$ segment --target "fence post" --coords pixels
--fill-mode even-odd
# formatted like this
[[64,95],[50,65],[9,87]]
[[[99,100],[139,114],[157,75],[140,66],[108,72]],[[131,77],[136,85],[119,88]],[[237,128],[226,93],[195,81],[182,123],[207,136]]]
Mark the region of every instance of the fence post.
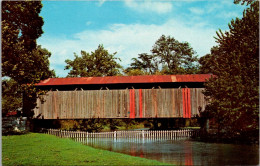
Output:
[[118,137],[117,136],[117,134],[115,130],[114,132],[114,138]]
[[190,138],[191,137],[195,137],[200,135],[200,131],[198,130],[187,129],[171,130],[160,130],[154,131],[156,130],[148,131],[144,130],[134,131],[118,131],[106,132],[94,133],[90,133],[83,131],[71,131],[56,129],[46,129],[45,133],[50,135],[54,135],[61,138],[69,138],[78,139],[97,138],[132,138],[137,139],[141,138],[160,139],[173,139],[186,137]]

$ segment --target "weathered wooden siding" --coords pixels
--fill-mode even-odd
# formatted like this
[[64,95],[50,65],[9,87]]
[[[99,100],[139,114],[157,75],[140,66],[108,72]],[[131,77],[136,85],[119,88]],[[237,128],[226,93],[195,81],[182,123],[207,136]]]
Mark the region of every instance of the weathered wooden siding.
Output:
[[36,108],[34,109],[35,117],[39,117],[43,116],[44,119],[73,119],[96,118],[172,118],[177,117],[190,118],[199,114],[199,108],[204,110],[206,102],[202,93],[203,88],[185,88],[181,89],[137,89],[115,90],[104,90],[70,91],[50,91],[45,95],[43,97],[45,101],[43,103],[38,99]]

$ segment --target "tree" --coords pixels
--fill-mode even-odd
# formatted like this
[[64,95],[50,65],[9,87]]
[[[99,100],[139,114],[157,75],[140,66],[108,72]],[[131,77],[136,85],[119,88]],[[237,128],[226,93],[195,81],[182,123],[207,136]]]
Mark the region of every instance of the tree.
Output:
[[[3,1],[2,4],[2,62],[2,76],[11,79],[5,83],[9,86],[2,86],[4,90],[2,91],[9,90],[4,88],[12,87],[14,83],[17,84],[19,91],[12,91],[14,94],[10,94],[3,96],[7,102],[11,102],[11,96],[18,92],[20,97],[23,92],[23,100],[28,102],[24,102],[23,107],[23,111],[26,116],[32,115],[31,109],[34,107],[38,91],[34,88],[34,84],[39,82],[40,80],[55,76],[54,71],[49,69],[49,62],[48,58],[52,55],[45,49],[41,48],[41,46],[37,46],[37,38],[41,36],[42,32],[43,20],[39,15],[42,7],[41,1]],[[10,109],[6,107],[5,109]]]
[[195,55],[194,57],[195,51],[190,47],[189,43],[185,42],[182,43],[173,38],[173,37],[162,35],[156,42],[151,51],[154,56],[158,58],[158,63],[165,67],[165,72],[167,72],[167,74],[182,74],[191,72],[189,70],[193,68],[194,66],[193,62],[197,61],[197,57]]
[[[203,56],[199,59],[199,63],[200,65],[198,73],[204,74],[213,73],[214,73],[215,70],[215,66],[211,64],[217,63],[214,61],[216,61],[215,56],[214,56],[211,54],[205,54],[207,55]],[[216,46],[211,48],[211,52],[215,52],[213,51],[217,49],[217,47]]]
[[195,52],[190,46],[189,43],[185,42],[180,42],[173,38],[173,37],[162,35],[155,43],[151,51],[151,55],[144,53],[139,55],[138,59],[136,58],[131,59],[134,61],[130,66],[132,66],[127,70],[134,69],[138,69],[143,70],[147,73],[152,74],[158,73],[163,74],[192,74],[197,72],[198,68],[196,64],[197,60],[197,56],[194,56]]
[[155,65],[153,61],[153,56],[146,53],[141,53],[143,54],[139,54],[138,58],[132,58],[133,61],[135,61],[130,64],[131,67],[126,68],[126,70],[124,72],[128,75],[138,75],[139,72],[141,76],[142,75],[147,74],[152,74],[156,72],[158,70],[158,66]]
[[16,111],[17,109],[22,107],[22,96],[20,87],[17,83],[17,82],[12,79],[3,79],[2,82],[2,114],[4,115],[9,112],[12,111]]
[[12,77],[7,77],[3,82],[2,89],[3,87],[3,112],[16,110],[22,106],[23,106],[23,115],[29,117],[33,115],[32,109],[36,106],[36,99],[38,95],[44,92],[35,88],[34,84],[39,82],[41,80],[56,76],[55,75],[55,71],[49,69],[49,62],[48,58],[52,55],[48,50],[41,48],[41,46],[37,46],[31,53],[26,54],[27,58],[32,58],[25,64],[21,64],[17,74],[13,74]]
[[30,62],[30,52],[36,48],[36,39],[41,36],[42,32],[43,20],[39,15],[40,11],[41,11],[42,5],[40,1],[3,1],[2,4],[2,76],[17,77],[14,79],[18,79],[22,80],[24,69],[23,71],[23,67],[26,66],[27,62]]
[[50,70],[49,58],[52,54],[46,49],[40,47],[42,46],[36,46],[38,47],[31,52],[31,56],[27,56],[31,58],[28,62],[26,66],[24,66],[24,76],[20,84],[22,88],[23,96],[23,113],[27,116],[33,116],[33,112],[31,111],[36,105],[36,100],[39,95],[45,93],[45,92],[39,89],[36,89],[34,85],[42,80],[53,77],[55,77],[55,73],[54,70]]
[[202,67],[207,69],[217,77],[212,78],[205,84],[206,88],[204,93],[210,102],[206,109],[209,114],[217,120],[219,132],[223,134],[226,137],[238,137],[244,134],[245,138],[251,138],[247,134],[252,131],[258,131],[259,115],[259,37],[259,1],[249,1],[250,6],[243,13],[243,19],[238,19],[240,18],[233,19],[229,25],[229,31],[223,33],[220,29],[217,33],[216,41],[220,44],[211,50],[211,54],[206,56],[202,62]]
[[128,76],[136,76],[145,75],[149,75],[149,74],[140,69],[134,69],[128,68],[124,70],[124,73]]
[[81,57],[79,57],[75,52],[74,55],[75,59],[74,60],[70,60],[68,59],[64,61],[68,64],[65,66],[65,70],[70,70],[69,74],[68,72],[68,77],[81,77],[102,76],[111,76],[120,75],[120,70],[122,69],[121,65],[117,63],[117,60],[121,61],[120,60],[120,59],[115,57],[116,53],[110,54],[109,54],[107,50],[104,49],[103,45],[99,45],[97,49],[93,52],[90,54],[84,51],[81,51]]

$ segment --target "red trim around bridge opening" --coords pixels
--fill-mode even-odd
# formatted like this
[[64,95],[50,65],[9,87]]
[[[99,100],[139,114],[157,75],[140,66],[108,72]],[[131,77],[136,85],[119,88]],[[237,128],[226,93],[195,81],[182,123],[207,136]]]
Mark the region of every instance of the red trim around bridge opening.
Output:
[[183,118],[191,118],[191,101],[190,96],[191,98],[190,93],[190,88],[183,88],[182,90],[183,106]]

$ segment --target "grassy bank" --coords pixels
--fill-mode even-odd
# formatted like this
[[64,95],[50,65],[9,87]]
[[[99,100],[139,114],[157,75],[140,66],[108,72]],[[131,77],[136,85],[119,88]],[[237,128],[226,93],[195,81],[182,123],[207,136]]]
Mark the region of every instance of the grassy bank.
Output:
[[2,136],[2,164],[5,165],[167,165],[157,161],[135,157],[123,154],[102,150],[92,148],[73,141],[69,139],[59,138],[49,135],[34,133],[24,135],[8,136]]

